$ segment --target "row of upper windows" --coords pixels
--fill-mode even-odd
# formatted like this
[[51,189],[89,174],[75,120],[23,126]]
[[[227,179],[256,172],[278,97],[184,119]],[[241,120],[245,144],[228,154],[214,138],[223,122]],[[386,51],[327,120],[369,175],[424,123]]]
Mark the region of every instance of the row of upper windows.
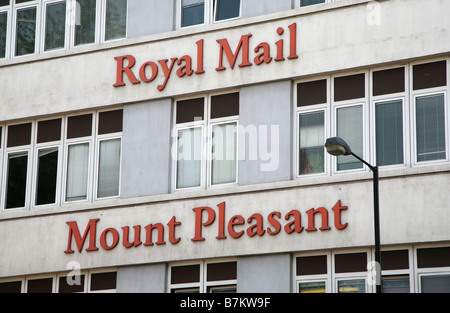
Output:
[[3,210],[19,209],[27,207],[38,208],[82,201],[115,197],[119,195],[120,181],[122,119],[122,109],[110,111],[103,111],[78,115],[73,115],[10,125],[0,128],[0,158],[1,196],[2,200],[0,206]]
[[[0,0],[0,59],[10,58],[63,49],[69,49],[83,45],[99,43],[120,39],[127,37],[128,4],[126,0]],[[175,0],[177,5],[176,22],[177,28],[190,27],[196,25],[201,25],[233,19],[240,17],[242,8],[241,0]],[[299,7],[328,2],[336,1],[338,0],[298,0],[295,7]]]
[[[448,68],[446,59],[429,63],[422,63],[348,75],[297,82],[295,86],[295,130],[291,135],[296,153],[295,169],[297,177],[357,171],[364,171],[363,164],[350,155],[331,159],[323,147],[327,137],[342,136],[357,155],[378,166],[398,168],[426,164],[449,163],[449,147]],[[120,196],[121,158],[122,109],[48,119],[0,127],[1,208],[5,210],[54,205]],[[172,174],[172,191],[199,189],[239,184],[239,166],[246,165],[238,161],[262,157],[255,143],[278,146],[275,142],[260,142],[266,140],[280,140],[280,138],[253,138],[256,128],[240,125],[240,92],[175,100],[173,138],[167,138],[167,143],[172,145]],[[271,151],[279,156],[286,151]]]

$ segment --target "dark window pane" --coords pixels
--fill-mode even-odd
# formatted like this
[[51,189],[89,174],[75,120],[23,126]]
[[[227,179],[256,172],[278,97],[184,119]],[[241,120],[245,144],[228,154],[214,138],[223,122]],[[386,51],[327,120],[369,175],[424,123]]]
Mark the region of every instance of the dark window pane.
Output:
[[387,70],[377,71],[373,73],[373,96],[403,92],[405,91],[405,72],[404,68],[397,68],[395,69],[391,69]]
[[392,251],[383,251],[381,252],[382,268],[384,270],[392,270],[405,269],[409,269],[409,255],[408,250],[396,250]]
[[176,123],[180,123],[191,122],[198,120],[204,120],[204,98],[197,98],[195,99],[185,100],[177,102]]
[[107,290],[116,289],[117,273],[115,272],[110,272],[108,273],[100,273],[92,274],[91,277],[91,285],[90,290],[92,291]]
[[444,247],[440,248],[432,248],[418,249],[417,254],[418,268],[446,267],[450,265],[450,247]]
[[27,290],[27,293],[52,293],[53,289],[53,279],[51,278],[45,278],[43,279],[28,280]]
[[59,280],[59,285],[58,292],[61,293],[69,293],[84,292],[84,284],[85,278],[84,274],[79,276],[67,277],[60,277]]
[[400,277],[384,278],[383,276],[382,283],[382,293],[410,293],[410,282],[409,277]]
[[212,263],[207,265],[207,281],[214,281],[231,280],[236,279],[237,275],[237,262],[226,262],[224,263]]
[[296,260],[296,269],[297,275],[308,275],[327,274],[327,257],[325,254],[320,256],[316,256],[298,257]]
[[114,110],[116,111],[101,112],[99,115],[99,121],[98,134],[106,134],[110,133],[121,132],[122,131],[123,123],[123,110]]
[[112,40],[126,37],[127,10],[127,0],[107,0],[106,7],[105,37],[105,40]]
[[5,6],[10,4],[10,0],[0,0],[0,6]]
[[27,176],[28,160],[28,152],[23,152],[21,153],[14,153],[8,155],[8,170],[6,200],[6,209],[25,207],[26,189]]
[[299,119],[299,174],[301,175],[305,174],[322,173],[324,172],[324,144],[325,140],[324,135],[324,112],[315,112],[313,113],[308,113],[300,114]]
[[376,104],[376,138],[377,160],[377,166],[399,164],[403,164],[403,127],[402,104],[402,100],[398,101],[379,103]]
[[31,1],[35,1],[33,0],[15,0],[15,2],[16,4],[30,2]]
[[18,146],[29,145],[31,141],[31,123],[26,123],[28,124],[24,124],[9,126],[8,128],[8,132],[7,147],[14,147]]
[[211,118],[217,118],[231,116],[239,115],[239,93],[231,93],[233,94],[228,94],[215,96],[211,97]]
[[62,48],[64,48],[65,44],[65,37],[66,15],[66,2],[62,2],[47,4],[46,11],[45,37],[45,51]]
[[200,265],[195,265],[177,266],[171,268],[171,284],[190,283],[199,282],[200,280]]
[[297,107],[317,104],[322,104],[327,102],[327,80],[319,80],[321,81],[316,81],[301,83],[297,84]]
[[0,283],[0,293],[20,293],[21,291],[21,281],[16,281],[14,282],[8,282]]
[[16,38],[16,44],[15,55],[18,56],[35,53],[36,22],[36,6],[35,7],[17,10]]
[[0,128],[0,150],[2,147],[2,132],[3,128],[1,126]]
[[202,24],[204,23],[204,0],[183,0],[182,3],[182,17],[181,26],[184,27],[193,25]]
[[442,61],[438,62],[430,63],[426,64],[416,65],[413,68],[413,89],[416,90],[437,87],[445,86],[447,83],[447,74],[446,61]]
[[61,138],[61,119],[53,119],[55,120],[42,121],[38,122],[37,141],[37,143],[41,143],[55,141],[59,141]]
[[87,115],[73,116],[68,118],[68,124],[67,137],[68,139],[75,138],[83,137],[92,135],[92,114],[85,114]]
[[75,33],[75,45],[87,44],[95,42],[95,35],[96,13],[96,0],[77,0],[76,3]]
[[364,98],[365,96],[365,74],[358,74],[354,75],[342,77],[338,77],[334,79],[334,101],[341,101],[353,99]]
[[52,204],[56,202],[56,189],[58,166],[58,148],[52,148],[50,149],[43,149],[39,150],[38,155],[37,191],[36,196],[36,205]]
[[325,3],[325,0],[301,0],[301,4],[300,4],[303,8],[303,6],[307,6],[316,4]]
[[417,151],[417,162],[445,159],[446,157],[445,119],[445,98],[443,94],[429,96],[419,97],[416,100],[416,129]]
[[5,58],[6,56],[6,43],[7,27],[8,13],[6,12],[1,12],[0,15],[0,58]]
[[232,18],[239,17],[240,13],[240,0],[216,0],[216,6],[217,4],[216,13],[216,21],[224,20]]
[[335,272],[338,273],[361,272],[367,271],[367,253],[354,253],[350,254],[339,254],[335,255]]

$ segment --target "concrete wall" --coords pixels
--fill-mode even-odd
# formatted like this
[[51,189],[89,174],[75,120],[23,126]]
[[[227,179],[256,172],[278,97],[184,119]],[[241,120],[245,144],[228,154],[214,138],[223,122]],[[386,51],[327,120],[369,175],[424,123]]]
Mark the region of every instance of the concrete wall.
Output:
[[290,254],[280,254],[278,255],[271,255],[265,256],[259,255],[248,257],[242,257],[238,258],[237,267],[237,293],[287,293],[291,292],[291,281],[292,277],[291,272],[291,258]]
[[239,185],[243,185],[287,180],[291,180],[292,130],[292,93],[291,80],[272,83],[262,84],[241,88],[240,93],[240,121],[241,129],[239,147],[238,181]]
[[124,106],[123,123],[123,140],[121,190],[121,197],[126,198],[147,195],[170,193],[170,173],[171,169],[170,154],[172,103],[171,99],[164,99],[128,105]]
[[167,268],[166,264],[154,264],[150,265],[135,266],[123,267],[119,267],[117,270],[117,293],[163,293],[165,292],[167,273]]
[[279,0],[275,1],[271,0],[241,0],[242,4],[241,13],[242,18],[250,17],[267,14],[288,10],[292,8],[292,0]]
[[127,38],[132,38],[149,35],[168,32],[175,29],[175,0],[167,0],[163,1],[159,0],[133,0],[128,2]]

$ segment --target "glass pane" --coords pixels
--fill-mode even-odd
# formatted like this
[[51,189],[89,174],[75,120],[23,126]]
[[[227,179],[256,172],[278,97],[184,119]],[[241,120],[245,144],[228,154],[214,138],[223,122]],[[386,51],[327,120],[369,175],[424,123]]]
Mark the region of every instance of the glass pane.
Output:
[[398,101],[388,102],[376,104],[376,138],[377,160],[377,165],[379,166],[397,164],[403,164],[403,128],[402,105],[402,100]]
[[[360,157],[363,157],[363,140],[362,109],[362,105],[350,107],[337,109],[337,135],[345,140],[348,144],[353,152]],[[352,156],[339,156],[337,160],[338,164],[338,170],[346,170],[362,168],[363,164]]]
[[1,12],[0,15],[0,58],[5,58],[6,54],[6,45],[7,25],[7,12]]
[[116,289],[117,279],[117,273],[115,272],[109,272],[107,273],[96,273],[91,275],[91,283],[90,291],[111,290]]
[[416,133],[417,147],[417,162],[443,159],[446,159],[445,134],[445,99],[443,94],[421,97],[416,98]]
[[8,174],[7,181],[6,204],[6,209],[25,207],[26,191],[27,176],[28,160],[28,152],[21,152],[8,155]]
[[56,186],[57,182],[58,162],[58,148],[52,148],[50,149],[45,149],[39,150],[38,155],[38,164],[36,202],[36,205],[51,204],[56,203]]
[[361,279],[362,280],[353,280],[339,281],[338,284],[338,292],[341,293],[365,293],[365,280]]
[[450,275],[441,275],[439,276],[425,276],[421,277],[421,292],[424,293],[450,293]]
[[48,4],[46,8],[46,13],[45,36],[45,51],[51,50],[53,49],[64,48],[65,44],[65,36],[66,14],[66,2],[64,1],[62,2]]
[[240,13],[240,0],[216,0],[216,4],[217,6],[216,11],[216,15],[215,20],[217,21],[224,20],[232,18],[239,17]]
[[183,188],[200,186],[201,182],[201,160],[202,138],[202,128],[191,128],[193,129],[180,130],[178,134],[178,144],[177,167],[177,188]]
[[308,283],[300,283],[299,285],[300,293],[325,293],[326,291],[325,282],[310,282]]
[[193,25],[202,24],[204,23],[204,0],[183,0],[182,3],[182,17],[181,26],[184,27]]
[[127,10],[127,0],[107,0],[106,7],[106,13],[105,36],[105,40],[110,40],[122,38],[126,37]]
[[45,278],[41,279],[29,280],[27,286],[27,293],[52,293],[53,287],[53,279],[51,278]]
[[120,169],[121,139],[115,139],[113,140],[102,141],[100,144],[99,167],[98,174],[98,188],[97,197],[104,197],[117,196],[119,193]]
[[299,119],[299,174],[324,173],[324,144],[325,140],[324,135],[324,112],[317,112],[313,113],[300,114]]
[[96,13],[96,0],[77,0],[76,3],[75,33],[75,45],[87,44],[95,42],[95,35]]
[[301,0],[300,2],[300,6],[307,6],[321,3],[325,3],[325,0]]
[[394,278],[384,279],[383,277],[382,284],[382,293],[410,293],[410,286],[409,277],[404,277],[406,278]]
[[71,145],[68,149],[67,174],[66,191],[66,201],[71,201],[82,200],[87,199],[87,184],[89,161],[89,146],[88,142],[83,144]]
[[10,4],[10,0],[0,0],[0,6],[5,6]]
[[16,39],[16,44],[15,55],[18,56],[35,53],[36,22],[36,7],[31,8],[22,9],[17,11]]
[[237,123],[230,123],[229,124],[215,125],[212,130],[212,174],[211,181],[213,185],[218,184],[234,182],[236,181],[236,163]]

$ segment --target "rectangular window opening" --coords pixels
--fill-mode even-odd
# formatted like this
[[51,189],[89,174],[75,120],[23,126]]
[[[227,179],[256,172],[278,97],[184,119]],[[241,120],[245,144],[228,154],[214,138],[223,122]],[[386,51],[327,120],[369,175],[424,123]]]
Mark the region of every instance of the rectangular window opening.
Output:
[[88,170],[89,168],[89,143],[84,143],[80,144],[76,144],[68,146],[67,174],[66,183],[66,201],[72,201],[83,200],[87,199]]
[[7,209],[20,208],[25,207],[26,193],[27,182],[28,168],[28,152],[21,152],[17,153],[12,153],[8,155],[8,170],[6,186],[6,203],[5,208]]
[[35,53],[36,39],[36,27],[37,7],[26,8],[17,10],[16,36],[15,56],[20,56]]
[[45,43],[44,50],[47,51],[58,49],[61,49],[65,47],[66,13],[66,0],[61,2],[47,4],[46,9],[45,34]]
[[325,153],[324,146],[325,138],[324,131],[325,127],[324,112],[303,113],[299,115],[299,175],[322,173],[324,172],[324,161]]
[[118,39],[126,37],[127,15],[127,0],[106,0],[106,13],[105,36],[106,41]]
[[58,169],[58,148],[51,148],[47,149],[42,149],[38,151],[37,178],[36,205],[54,204],[56,201],[57,179]]
[[114,139],[110,140],[104,140],[100,142],[99,160],[98,173],[98,186],[97,197],[100,198],[116,196],[119,194],[120,174],[120,167],[121,145],[121,139]]

